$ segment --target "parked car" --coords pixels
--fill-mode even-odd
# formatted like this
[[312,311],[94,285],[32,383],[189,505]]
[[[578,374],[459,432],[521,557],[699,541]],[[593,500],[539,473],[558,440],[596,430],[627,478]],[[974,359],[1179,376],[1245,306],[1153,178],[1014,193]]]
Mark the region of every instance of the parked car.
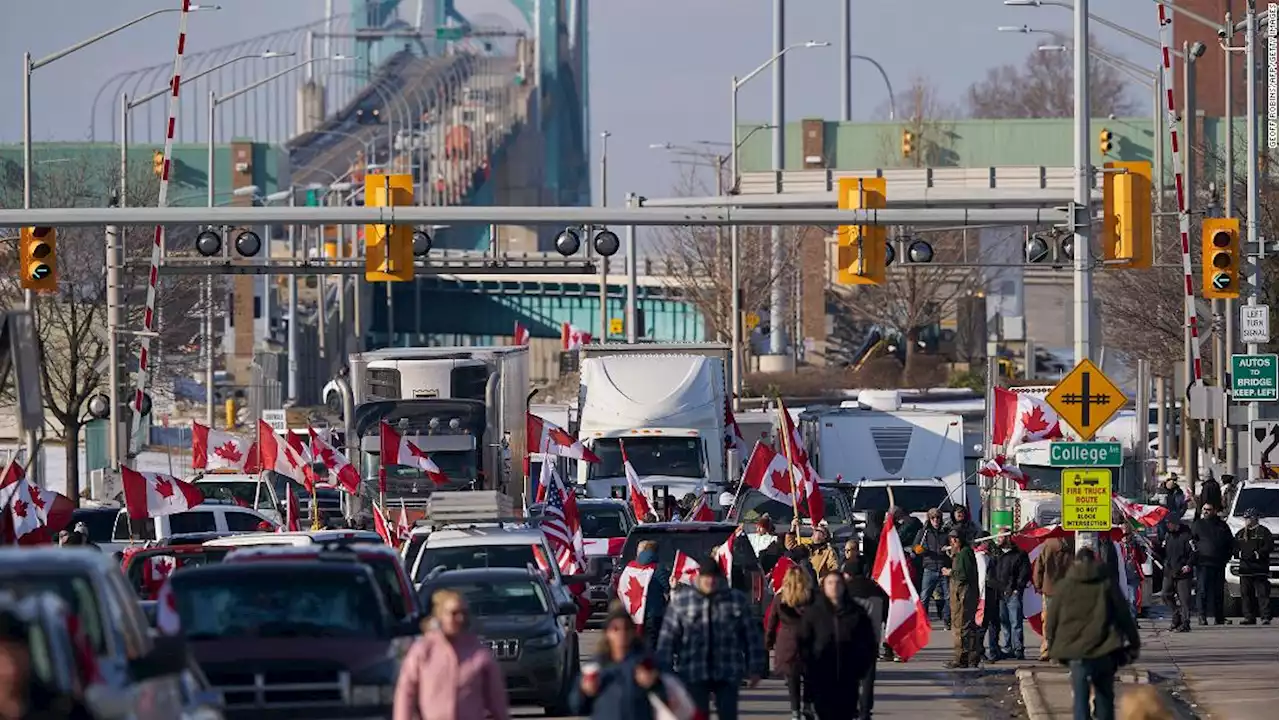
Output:
[[129,518],[126,510],[119,509],[110,544],[100,544],[100,549],[109,553],[120,553],[127,547],[141,543],[153,544],[176,534],[215,532],[221,533],[240,532],[260,532],[266,529],[274,530],[278,525],[268,517],[254,510],[230,504],[201,505],[187,511],[158,517],[136,520]]
[[432,593],[445,588],[459,592],[467,602],[473,629],[489,646],[504,673],[508,694],[512,703],[530,703],[542,706],[548,716],[562,716],[571,714],[567,702],[580,666],[579,639],[577,633],[565,630],[561,618],[575,616],[579,608],[572,602],[556,602],[550,587],[540,573],[529,569],[491,568],[443,572],[429,579],[421,586],[421,604],[429,609]]

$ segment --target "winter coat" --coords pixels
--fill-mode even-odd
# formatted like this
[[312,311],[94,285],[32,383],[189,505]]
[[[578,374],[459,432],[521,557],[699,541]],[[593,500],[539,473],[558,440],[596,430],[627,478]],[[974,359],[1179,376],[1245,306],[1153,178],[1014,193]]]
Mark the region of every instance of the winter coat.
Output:
[[416,640],[408,652],[402,664],[395,692],[393,720],[507,720],[510,716],[504,677],[490,650],[473,635],[463,634],[450,640],[437,630],[432,630]]
[[648,653],[636,650],[619,662],[613,663],[602,657],[597,694],[592,698],[581,693],[580,678],[574,682],[569,704],[575,715],[584,715],[596,720],[654,720],[653,708],[649,698],[651,693],[665,700],[665,690],[661,681],[649,690],[641,688],[634,679],[637,666],[646,661],[653,663],[653,658]]
[[1244,576],[1269,575],[1272,562],[1271,558],[1275,548],[1275,538],[1269,529],[1261,525],[1252,528],[1246,527],[1241,529],[1235,536],[1235,549],[1240,560],[1239,575]]
[[865,557],[875,557],[879,546],[880,536],[884,526],[884,519],[883,514],[874,511],[868,514],[865,526],[863,530],[862,545],[860,554]]
[[778,561],[785,553],[785,549],[780,541],[779,543],[775,537],[774,541],[763,547],[757,551],[757,557],[763,571],[766,574],[770,573]]
[[970,517],[962,521],[956,520],[956,513],[963,508],[958,507],[953,510],[951,521],[947,529],[948,533],[953,530],[958,530],[963,534],[965,543],[970,546],[976,538],[981,537],[980,529]]
[[772,650],[774,654],[774,665],[776,670],[783,675],[788,675],[801,669],[801,663],[797,637],[805,613],[808,607],[793,607],[782,602],[780,595],[775,595],[770,610],[765,636],[766,650]]
[[763,677],[767,672],[767,656],[764,650],[762,629],[752,610],[751,603],[744,593],[722,584],[707,595],[697,589],[687,586],[674,590],[662,626],[656,648],[656,655],[662,667],[673,669],[687,685],[720,681],[735,684],[750,676]]
[[1104,536],[1099,538],[1097,549],[1097,561],[1103,566],[1108,578],[1116,588],[1120,587],[1119,583],[1122,570],[1121,563],[1115,544],[1108,538]]
[[1055,593],[1056,583],[1064,577],[1073,562],[1074,558],[1071,550],[1061,538],[1051,537],[1044,541],[1043,548],[1033,567],[1032,580],[1035,587],[1043,595],[1052,597]]
[[920,555],[922,568],[926,570],[939,570],[944,567],[950,567],[950,558],[946,553],[948,540],[945,528],[940,523],[938,527],[926,523],[917,534],[912,545],[921,547],[922,551]]
[[656,647],[657,640],[669,601],[671,591],[668,578],[663,572],[654,572],[646,588],[646,598],[642,626],[642,633],[647,647],[652,648]]
[[1164,501],[1164,505],[1169,511],[1169,515],[1181,519],[1186,512],[1187,504],[1187,499],[1182,487],[1175,482],[1172,489],[1165,488],[1166,495]]
[[819,544],[813,542],[811,538],[794,538],[791,548],[804,547],[808,548],[808,559],[816,575],[819,579],[826,574],[838,570],[839,564],[835,551],[830,541]]
[[1126,603],[1112,584],[1106,569],[1095,561],[1075,562],[1063,578],[1055,585],[1053,612],[1049,613],[1044,626],[1049,656],[1058,661],[1093,659],[1113,656],[1122,661],[1124,652],[1136,653],[1140,647],[1138,628]]
[[900,542],[904,549],[911,548],[915,540],[923,529],[923,524],[918,518],[908,515],[897,528],[899,535]]
[[1205,505],[1210,505],[1221,512],[1223,506],[1223,500],[1221,486],[1219,482],[1212,478],[1200,482],[1199,502],[1201,507]]
[[978,573],[977,562],[973,549],[968,546],[964,546],[958,551],[953,559],[950,578],[950,588],[951,602],[954,616],[956,608],[961,608],[966,615],[975,616],[979,600],[978,587]]
[[1225,565],[1234,553],[1234,538],[1228,525],[1218,516],[1201,518],[1193,523],[1191,532],[1196,544],[1196,553],[1198,564],[1211,566],[1216,565]]
[[1031,580],[1031,564],[1027,554],[1014,544],[1010,543],[999,556],[994,558],[995,576],[995,585],[1001,597],[1009,597],[1015,595],[1021,595]]
[[846,595],[837,606],[824,596],[818,597],[806,612],[798,637],[804,665],[805,679],[814,698],[844,696],[859,683],[869,670],[877,655],[878,645],[872,622],[861,605]]
[[[1162,546],[1164,557],[1165,578],[1172,576],[1173,580],[1190,577],[1193,569],[1197,563],[1196,554],[1193,545],[1193,537],[1191,531],[1185,525],[1179,524],[1176,529],[1170,527],[1166,532]],[[1187,572],[1182,572],[1184,567],[1188,568]]]

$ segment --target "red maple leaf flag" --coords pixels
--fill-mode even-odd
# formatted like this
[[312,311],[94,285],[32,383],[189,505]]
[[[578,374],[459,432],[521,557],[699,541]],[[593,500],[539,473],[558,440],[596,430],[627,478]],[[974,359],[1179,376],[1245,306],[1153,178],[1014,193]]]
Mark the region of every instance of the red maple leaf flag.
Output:
[[372,502],[374,529],[387,545],[393,548],[398,548],[399,544],[395,533],[392,529],[383,509],[377,502]]
[[897,532],[882,532],[873,567],[872,577],[890,598],[884,623],[885,641],[903,661],[907,661],[928,644],[931,632],[926,610],[911,579],[908,563]]
[[781,446],[788,455],[791,463],[794,467],[793,472],[797,473],[798,487],[801,491],[799,498],[809,511],[809,517],[815,526],[825,519],[824,501],[819,488],[820,477],[812,465],[804,446],[803,439],[795,425],[784,403],[780,399],[777,413],[780,426],[779,431],[785,435],[785,443],[780,439]]
[[544,454],[570,458],[592,463],[599,463],[601,459],[582,443],[561,427],[530,412],[526,420],[527,450],[531,452],[539,451]]
[[641,625],[644,619],[644,612],[647,601],[647,589],[657,568],[656,564],[641,564],[633,560],[623,570],[619,577],[618,590],[618,597],[636,624]]
[[725,440],[726,450],[737,450],[739,462],[745,464],[751,448],[747,443],[732,411],[730,399],[726,396],[725,403]]
[[769,580],[774,593],[777,594],[781,592],[783,581],[788,570],[797,566],[788,556],[783,555],[775,564],[770,573]]
[[514,327],[514,340],[513,344],[519,346],[524,346],[529,344],[530,340],[530,333],[529,329],[523,325],[517,320]]
[[[437,485],[444,485],[449,482],[448,478],[430,457],[429,453],[423,450],[419,443],[423,442],[421,438],[403,435],[384,420],[380,425],[380,459],[382,473],[381,477],[385,478],[385,469],[391,466],[400,466],[414,468],[420,470]],[[380,483],[385,481],[380,479]]]
[[715,520],[715,515],[708,503],[708,494],[702,493],[698,498],[694,505],[687,514],[684,520],[690,522],[711,522]]
[[288,441],[280,436],[271,425],[260,419],[258,425],[259,438],[258,443],[261,460],[261,471],[272,471],[305,485],[310,481],[307,459]]
[[327,468],[329,477],[333,482],[333,486],[352,495],[359,494],[361,479],[360,472],[348,458],[331,445],[313,429],[309,429],[311,440],[311,454]]
[[1064,434],[1057,415],[1045,401],[1028,393],[1018,393],[1001,388],[995,388],[992,418],[993,444],[1003,446],[1010,455],[1014,448],[1021,444],[1034,441],[1061,438]]
[[619,439],[619,448],[623,461],[624,472],[627,482],[627,489],[628,499],[636,516],[643,524],[649,516],[656,514],[647,496],[636,471],[627,457],[623,441]]
[[67,497],[54,491],[43,489],[26,478],[22,462],[16,455],[0,476],[0,536],[0,541],[15,542],[22,545],[51,543],[54,535],[67,527],[70,523],[75,506]]
[[20,498],[15,498],[11,504],[13,515],[17,518],[24,519],[28,518],[28,514],[29,504]]
[[141,472],[122,466],[121,475],[125,499],[125,506],[131,519],[142,519],[167,515],[186,511],[204,502],[204,496],[196,486],[174,477],[158,473]]
[[297,532],[301,530],[300,509],[298,498],[292,483],[286,483],[286,511],[285,524],[281,531]]
[[978,470],[978,474],[991,479],[999,477],[1005,477],[1013,481],[1021,490],[1025,490],[1029,481],[1029,477],[1017,465],[1009,463],[1005,455],[999,455],[985,462]]
[[700,570],[700,564],[690,556],[679,550],[677,550],[673,563],[673,567],[669,582],[670,587],[674,587],[680,584],[692,585]]
[[793,468],[789,473],[786,458],[761,441],[757,441],[750,455],[741,480],[746,486],[757,490],[770,499],[789,507],[793,506],[793,476],[797,474]]
[[569,323],[562,323],[561,339],[562,343],[562,350],[566,351],[570,351],[578,349],[585,345],[590,344],[592,340],[592,334],[574,326]]
[[217,431],[198,423],[192,423],[192,468],[208,471],[227,470],[239,472],[249,472],[246,468],[250,453],[250,441],[227,432]]

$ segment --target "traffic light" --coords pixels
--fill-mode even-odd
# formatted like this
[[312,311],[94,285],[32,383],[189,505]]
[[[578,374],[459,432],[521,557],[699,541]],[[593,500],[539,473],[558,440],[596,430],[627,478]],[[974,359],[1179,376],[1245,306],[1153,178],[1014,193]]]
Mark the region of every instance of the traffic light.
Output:
[[915,136],[913,132],[909,130],[902,130],[902,145],[901,149],[903,158],[909,158],[914,154],[915,150],[914,144]]
[[[841,226],[837,228],[837,282],[849,285],[882,284],[885,280],[888,248],[886,228],[879,225]],[[884,178],[840,178],[839,183],[838,205],[840,209],[881,209],[886,207],[886,182]]]
[[[409,225],[370,224],[365,226],[365,241],[366,281],[373,282],[411,281],[415,276],[413,227]],[[412,174],[370,174],[365,176],[365,205],[377,207],[408,206],[413,204],[414,188]]]
[[1104,128],[1099,132],[1099,150],[1102,155],[1107,155],[1111,153],[1113,146],[1113,135],[1111,131]]
[[1152,267],[1153,255],[1152,211],[1152,172],[1150,162],[1106,162],[1102,179],[1103,208],[1102,223],[1102,248],[1106,266],[1128,269],[1146,269]]
[[163,151],[157,150],[153,152],[153,173],[156,177],[161,178],[163,177],[165,160]]
[[1237,299],[1240,294],[1239,280],[1240,260],[1240,247],[1239,243],[1240,223],[1238,218],[1205,218],[1202,223],[1202,257],[1203,295],[1204,299]]
[[39,292],[55,292],[57,288],[56,232],[53,227],[22,227],[20,233],[20,284],[23,289]]

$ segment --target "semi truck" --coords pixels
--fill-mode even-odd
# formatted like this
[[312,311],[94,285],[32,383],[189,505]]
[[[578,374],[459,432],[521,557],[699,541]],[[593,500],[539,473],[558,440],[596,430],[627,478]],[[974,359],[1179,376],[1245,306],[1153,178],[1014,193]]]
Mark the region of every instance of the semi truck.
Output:
[[579,437],[602,461],[596,464],[578,463],[578,479],[590,497],[616,497],[624,493],[627,485],[622,452],[635,470],[642,488],[652,496],[655,492],[677,498],[689,493],[719,492],[727,483],[725,431],[728,392],[727,371],[731,351],[726,344],[614,344],[585,346],[581,351],[579,401]]
[[[380,466],[380,428],[383,420],[424,450],[450,480],[442,489],[494,489],[509,495],[518,506],[522,502],[524,490],[525,421],[529,384],[528,348],[521,346],[447,347],[389,348],[350,355],[348,384],[352,417],[346,417],[348,448],[358,448],[351,459],[358,457],[366,484],[376,489]],[[386,473],[386,498],[389,506],[405,505],[412,512],[421,511],[436,485],[418,469],[392,465]]]

